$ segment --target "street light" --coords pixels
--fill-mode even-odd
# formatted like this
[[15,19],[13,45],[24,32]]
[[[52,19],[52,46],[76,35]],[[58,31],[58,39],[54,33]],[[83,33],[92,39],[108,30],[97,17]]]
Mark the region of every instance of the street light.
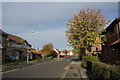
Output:
[[[30,47],[28,45],[27,50],[27,63],[29,63],[29,56],[30,50],[29,52]],[[34,31],[29,32],[32,33],[34,33]],[[26,41],[27,41],[25,36],[24,36]],[[28,32],[28,34],[29,34],[29,33]]]

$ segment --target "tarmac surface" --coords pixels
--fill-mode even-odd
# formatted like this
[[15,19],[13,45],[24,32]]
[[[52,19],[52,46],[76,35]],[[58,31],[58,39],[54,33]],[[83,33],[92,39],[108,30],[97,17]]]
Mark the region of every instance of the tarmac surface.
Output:
[[6,71],[4,67],[4,72],[2,72],[2,77],[3,79],[1,80],[18,80],[16,79],[20,80],[21,78],[21,80],[25,79],[26,80],[26,79],[31,80],[31,79],[33,80],[37,79],[35,80],[41,80],[50,78],[48,79],[51,80],[49,79],[68,80],[75,80],[77,79],[82,80],[84,79],[89,80],[89,78],[88,78],[86,73],[86,69],[82,68],[81,65],[81,61],[77,60],[73,61],[70,60],[74,58],[73,57],[69,58],[55,59],[52,60],[40,62],[32,62],[28,64],[26,65],[28,66],[25,66],[26,64],[20,66],[20,65],[16,67],[20,67],[19,68],[13,69],[10,68],[10,71],[9,68],[6,68]]

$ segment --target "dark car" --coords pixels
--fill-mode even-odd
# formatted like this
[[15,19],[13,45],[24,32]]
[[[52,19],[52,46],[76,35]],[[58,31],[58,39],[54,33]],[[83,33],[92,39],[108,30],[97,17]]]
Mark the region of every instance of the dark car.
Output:
[[79,62],[81,60],[79,59],[74,58],[76,59],[71,59],[71,61]]
[[13,56],[6,56],[6,61],[15,61],[17,59]]

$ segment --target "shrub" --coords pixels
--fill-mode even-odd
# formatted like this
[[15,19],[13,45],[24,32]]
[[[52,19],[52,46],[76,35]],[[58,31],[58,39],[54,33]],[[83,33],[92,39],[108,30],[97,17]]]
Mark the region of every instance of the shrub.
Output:
[[120,66],[116,66],[114,65],[110,67],[110,76],[111,80],[120,80]]
[[109,67],[108,69],[109,65],[108,67],[105,63],[97,62],[98,63],[93,63],[92,70],[92,74],[95,79],[97,78],[99,80],[103,79],[104,80],[110,77]]
[[92,74],[95,79],[96,80],[96,79],[99,80],[104,80],[108,79],[113,80],[120,80],[120,69],[119,71],[120,67],[118,66],[114,66],[110,65],[100,62],[96,62],[92,64],[92,71],[91,72]]
[[106,79],[115,80],[120,80],[120,65],[118,66],[114,65],[110,65],[100,62],[98,58],[96,56],[92,56],[88,55],[90,56],[84,56],[82,59],[82,64],[81,65],[87,69],[87,72],[88,70],[91,74],[93,78],[93,79],[98,80],[108,80]]
[[85,69],[87,66],[87,61],[96,62],[98,62],[99,61],[98,57],[94,56],[93,56],[87,55],[89,56],[83,56],[82,60],[82,64],[81,64]]

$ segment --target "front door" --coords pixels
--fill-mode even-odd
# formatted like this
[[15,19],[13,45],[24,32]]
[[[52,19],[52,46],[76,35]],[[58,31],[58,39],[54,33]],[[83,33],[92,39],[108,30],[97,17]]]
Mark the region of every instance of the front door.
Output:
[[20,52],[16,51],[16,60],[19,60],[19,53]]

